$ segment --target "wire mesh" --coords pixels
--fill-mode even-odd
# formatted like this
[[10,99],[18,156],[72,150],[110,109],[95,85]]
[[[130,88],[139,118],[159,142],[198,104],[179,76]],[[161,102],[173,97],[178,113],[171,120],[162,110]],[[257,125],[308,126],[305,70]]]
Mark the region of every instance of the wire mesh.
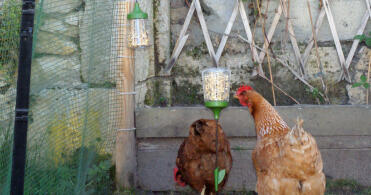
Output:
[[[118,72],[118,42],[120,38],[117,34],[118,25],[114,20],[117,16],[116,0],[38,0],[36,6],[32,67],[30,107],[25,182],[25,194],[110,194],[114,188],[113,177],[114,179],[113,154],[117,127],[120,122],[120,107],[118,103],[122,100],[118,95],[116,87]],[[0,0],[0,147],[0,194],[9,194],[11,159],[11,150],[13,134],[16,74],[18,54],[19,37],[18,33],[21,13],[21,0]]]
[[0,194],[9,194],[9,188],[11,172],[11,164],[13,132],[14,111],[16,92],[16,76],[18,57],[19,33],[21,7],[19,0],[8,0],[4,1],[0,1]]

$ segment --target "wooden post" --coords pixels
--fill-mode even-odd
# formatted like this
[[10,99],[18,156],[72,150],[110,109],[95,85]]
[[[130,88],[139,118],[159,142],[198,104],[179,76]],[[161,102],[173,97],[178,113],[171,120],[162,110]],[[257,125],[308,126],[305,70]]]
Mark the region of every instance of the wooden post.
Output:
[[134,70],[134,54],[133,49],[129,48],[127,42],[129,30],[127,15],[132,9],[134,5],[134,0],[127,0],[123,1],[119,1],[117,5],[117,37],[116,35],[117,45],[116,83],[117,93],[117,105],[119,105],[119,109],[118,113],[119,117],[116,141],[115,162],[116,160],[116,185],[119,190],[124,189],[130,189],[135,187],[136,167],[136,142],[134,120],[135,99],[134,95],[135,87],[134,88],[135,82],[134,78],[135,74]]

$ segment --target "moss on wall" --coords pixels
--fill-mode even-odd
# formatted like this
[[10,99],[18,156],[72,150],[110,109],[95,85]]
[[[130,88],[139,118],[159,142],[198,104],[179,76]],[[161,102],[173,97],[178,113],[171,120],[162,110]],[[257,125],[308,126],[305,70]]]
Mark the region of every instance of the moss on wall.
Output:
[[164,86],[164,81],[158,79],[147,83],[147,87],[148,89],[145,96],[144,104],[148,106],[168,106],[170,102],[170,101],[165,93],[166,93],[166,90],[164,89],[165,85]]
[[173,93],[172,101],[172,105],[192,105],[203,104],[203,100],[202,87],[200,84],[193,84],[188,81],[184,81],[180,82],[173,81],[172,86],[172,95]]
[[101,126],[100,122],[101,115],[99,111],[90,110],[87,114],[82,114],[71,110],[68,114],[64,114],[58,115],[49,123],[47,130],[47,136],[50,155],[55,164],[64,163],[67,161],[69,161],[74,151],[83,146],[95,145],[101,141]]

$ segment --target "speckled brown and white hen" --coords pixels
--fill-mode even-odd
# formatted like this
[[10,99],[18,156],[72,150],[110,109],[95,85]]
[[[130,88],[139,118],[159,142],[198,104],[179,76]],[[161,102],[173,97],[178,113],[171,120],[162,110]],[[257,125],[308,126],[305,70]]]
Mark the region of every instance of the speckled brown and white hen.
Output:
[[249,86],[243,86],[237,92],[235,97],[239,99],[240,103],[244,106],[248,106],[249,110],[255,121],[255,128],[257,136],[257,141],[255,149],[253,152],[252,157],[257,176],[257,182],[256,189],[259,195],[323,195],[325,191],[325,176],[322,171],[323,167],[321,156],[315,140],[312,135],[302,129],[303,121],[298,119],[296,126],[291,129],[279,115],[268,101],[267,101],[258,93]]

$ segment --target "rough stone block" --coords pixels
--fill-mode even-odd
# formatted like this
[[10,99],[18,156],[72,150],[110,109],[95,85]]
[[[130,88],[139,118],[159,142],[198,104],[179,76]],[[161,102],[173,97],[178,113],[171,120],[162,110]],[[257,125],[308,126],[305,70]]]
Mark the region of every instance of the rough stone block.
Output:
[[54,13],[65,14],[70,12],[74,10],[79,7],[82,3],[82,0],[61,0],[63,1],[57,0],[45,0],[43,3],[43,12],[49,14]]
[[364,72],[368,71],[368,69],[369,59],[371,54],[371,50],[366,47],[362,47],[359,51],[359,61],[356,63],[355,68],[358,71],[364,71]]
[[83,81],[98,84],[111,83],[115,82],[112,72],[116,67],[110,67],[113,61],[111,61],[111,52],[115,50],[111,44],[111,37],[113,36],[112,25],[112,13],[114,9],[112,1],[106,0],[100,1],[86,1],[85,6],[85,11],[82,17],[82,22],[80,28],[80,37],[81,59],[81,70]]
[[71,56],[44,55],[44,56],[36,58],[33,61],[31,80],[31,90],[34,95],[43,89],[48,88],[60,87],[71,88],[81,85],[80,74],[80,61],[79,56],[75,55]]
[[[335,47],[319,47],[318,50],[320,60],[323,67],[323,74],[326,81],[333,82],[337,82],[338,78],[340,77],[341,71],[340,63]],[[307,69],[308,79],[311,81],[318,81],[320,78],[320,72],[319,65],[317,62],[317,55],[315,51],[315,48],[313,48],[311,53],[308,59],[308,63],[306,67]]]
[[78,51],[78,47],[76,43],[69,37],[61,36],[61,35],[44,32],[40,31],[37,37],[36,48],[35,52],[38,54],[46,54],[65,55],[69,55],[73,53]]
[[69,14],[64,17],[64,22],[70,25],[77,26],[80,24],[82,18],[83,12],[81,11],[77,12],[73,12]]
[[54,33],[59,33],[68,36],[73,37],[77,37],[79,33],[79,30],[77,26],[73,26],[68,24],[66,24],[62,21],[58,19],[51,18],[47,18],[49,19],[44,20],[42,26],[41,24],[40,30],[47,32]]

